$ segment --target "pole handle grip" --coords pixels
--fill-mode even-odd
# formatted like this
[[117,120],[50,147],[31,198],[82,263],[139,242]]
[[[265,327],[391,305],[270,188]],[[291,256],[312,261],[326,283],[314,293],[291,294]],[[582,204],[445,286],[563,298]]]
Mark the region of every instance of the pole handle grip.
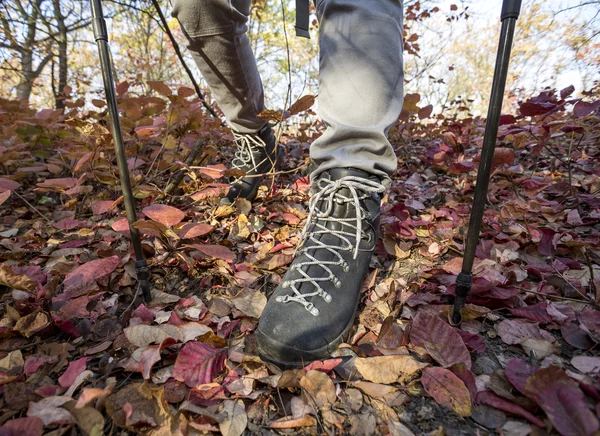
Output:
[[522,0],[503,0],[501,16],[501,21],[503,21],[507,18],[511,18],[518,19],[520,12]]

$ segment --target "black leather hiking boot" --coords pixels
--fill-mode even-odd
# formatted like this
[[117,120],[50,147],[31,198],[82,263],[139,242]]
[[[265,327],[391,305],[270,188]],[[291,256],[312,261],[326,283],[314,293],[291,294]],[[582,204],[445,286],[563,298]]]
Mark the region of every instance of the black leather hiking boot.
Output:
[[259,187],[265,175],[272,172],[279,167],[282,157],[282,149],[277,146],[275,137],[270,126],[268,124],[256,134],[242,134],[237,132],[233,132],[238,149],[235,154],[232,164],[232,168],[244,171],[245,175],[235,179],[231,183],[230,188],[225,198],[222,199],[222,203],[230,204],[237,198],[244,198],[251,201],[256,197]]
[[309,206],[310,210],[294,260],[264,309],[257,330],[258,348],[261,358],[286,367],[301,366],[311,361],[328,357],[345,338],[352,326],[362,283],[367,274],[371,257],[377,242],[379,226],[380,200],[385,189],[378,178],[362,171],[351,169],[334,169],[323,173],[317,182],[318,192],[311,198]]

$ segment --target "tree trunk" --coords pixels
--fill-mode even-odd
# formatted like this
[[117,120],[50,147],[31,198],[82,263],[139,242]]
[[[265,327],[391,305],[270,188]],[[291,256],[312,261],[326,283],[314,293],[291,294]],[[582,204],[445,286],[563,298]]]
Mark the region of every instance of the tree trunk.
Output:
[[54,14],[57,21],[58,33],[57,37],[58,43],[58,61],[59,65],[58,86],[55,96],[55,104],[57,109],[63,109],[65,106],[64,102],[65,96],[65,88],[67,85],[68,74],[67,39],[67,27],[65,23],[65,18],[62,14],[60,8],[60,0],[53,0]]

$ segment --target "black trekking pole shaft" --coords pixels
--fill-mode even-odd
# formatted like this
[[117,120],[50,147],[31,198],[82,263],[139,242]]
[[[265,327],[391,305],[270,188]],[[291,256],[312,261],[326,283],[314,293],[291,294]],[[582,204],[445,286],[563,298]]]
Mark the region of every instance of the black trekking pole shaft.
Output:
[[461,273],[457,276],[455,291],[455,299],[451,322],[456,325],[460,324],[462,320],[461,312],[472,285],[472,270],[477,244],[478,246],[482,220],[486,204],[488,186],[491,173],[496,142],[511,51],[516,22],[521,8],[521,0],[503,0],[501,18],[502,24],[496,61],[481,155],[465,247]]
[[149,269],[143,254],[139,231],[132,225],[137,219],[125,151],[122,135],[112,70],[112,65],[108,43],[108,34],[100,0],[90,0],[94,36],[98,46],[103,79],[107,103],[110,115],[110,127],[113,138],[121,185],[131,238],[136,260],[135,267],[138,281],[143,293],[145,301],[151,301]]

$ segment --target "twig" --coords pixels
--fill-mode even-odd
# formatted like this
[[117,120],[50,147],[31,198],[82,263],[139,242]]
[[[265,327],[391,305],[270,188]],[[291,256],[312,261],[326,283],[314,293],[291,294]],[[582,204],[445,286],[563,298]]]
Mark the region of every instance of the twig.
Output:
[[[177,171],[165,189],[162,194],[157,197],[157,200],[161,200],[180,184],[183,178],[186,170],[182,168]],[[201,150],[205,143],[203,139],[198,139],[193,148],[190,152],[186,159],[185,165],[189,167],[194,162]]]
[[591,301],[589,297],[580,291],[571,283],[565,278],[563,274],[558,271],[557,268],[552,265],[553,270],[574,290],[581,296],[589,301]]
[[50,220],[44,215],[34,206],[30,203],[22,196],[15,191],[10,191],[13,193],[19,198],[27,204],[31,209],[42,217],[47,223],[52,224],[52,221]]
[[207,102],[199,86],[194,77],[192,72],[187,65],[180,50],[179,46],[172,33],[170,29],[158,2],[158,0],[151,0],[157,12],[165,30],[183,67],[190,79],[193,85],[197,95],[200,100],[207,111],[214,117],[218,119],[220,118],[211,106]]
[[525,288],[520,287],[517,289],[521,289],[525,292],[530,293],[548,298],[552,298],[560,300],[569,301],[580,303],[588,305],[594,305],[594,303],[590,301],[584,301],[572,298],[553,295],[547,294],[541,292],[530,290],[525,289]]

